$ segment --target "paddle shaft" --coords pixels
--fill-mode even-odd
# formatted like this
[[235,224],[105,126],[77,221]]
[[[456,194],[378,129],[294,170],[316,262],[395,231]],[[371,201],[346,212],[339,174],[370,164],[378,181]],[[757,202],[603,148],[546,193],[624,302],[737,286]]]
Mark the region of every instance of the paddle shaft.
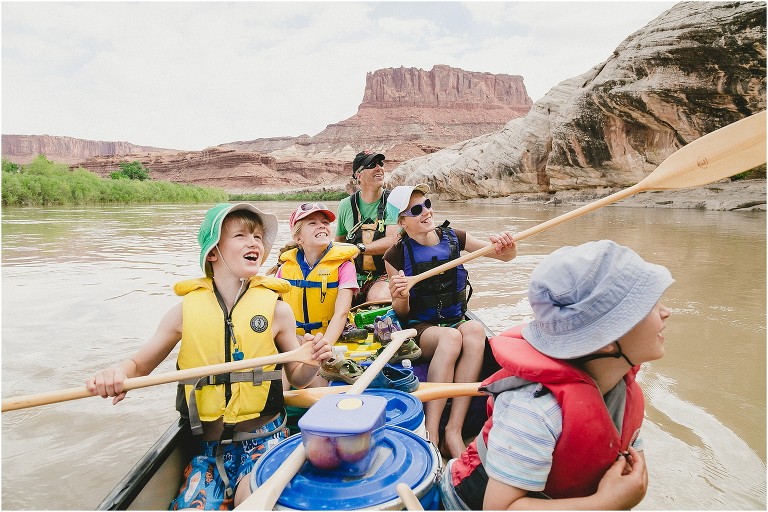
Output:
[[[302,442],[297,446],[275,472],[246,499],[235,508],[245,510],[272,510],[277,501],[285,488],[301,468],[307,458]],[[393,333],[391,341],[348,390],[348,394],[361,394],[397,351],[405,340],[417,334],[415,329],[408,329]]]
[[[129,378],[124,381],[123,391],[127,391],[157,385],[248,369],[261,366],[290,362],[300,362],[317,366],[318,362],[312,359],[312,343],[308,342],[295,349],[284,353],[205,366],[174,371],[160,374]],[[27,408],[89,397],[97,396],[84,387],[79,387],[4,399],[2,403],[2,412]]]
[[[485,395],[478,390],[480,382],[462,383],[449,383],[421,382],[416,390],[410,393],[423,402],[434,400],[464,396],[480,396]],[[324,396],[343,393],[348,393],[351,386],[331,386],[284,391],[285,405],[306,408],[310,407]]]
[[[766,162],[766,112],[763,111],[714,131],[699,138],[678,150],[663,161],[661,165],[639,183],[537,225],[514,235],[514,240],[518,241],[640,192],[654,190],[666,190],[696,187],[717,181],[751,169]],[[419,282],[481,256],[489,254],[495,250],[495,243],[472,252],[417,275],[407,277],[409,289]]]
[[[517,242],[537,233],[551,228],[597,209],[625,198],[642,191],[639,183],[634,186],[627,188],[549,220],[515,234],[513,238]],[[410,287],[423,280],[432,277],[464,263],[485,255],[492,253],[495,249],[495,243],[466,254],[415,276],[409,276],[408,280]]]
[[361,394],[395,354],[406,339],[417,336],[417,332],[414,328],[393,332],[390,343],[386,345],[380,355],[373,361],[359,378],[352,385],[346,394]]
[[398,493],[407,511],[417,511],[424,510],[422,506],[417,497],[411,488],[406,484],[401,482],[397,484],[396,488]]

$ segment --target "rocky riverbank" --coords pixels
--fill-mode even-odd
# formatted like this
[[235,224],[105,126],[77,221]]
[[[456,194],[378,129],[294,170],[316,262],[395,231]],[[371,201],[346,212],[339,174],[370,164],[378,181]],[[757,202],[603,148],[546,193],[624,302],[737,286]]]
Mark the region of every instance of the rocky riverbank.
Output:
[[[745,180],[730,182],[720,182],[701,187],[690,189],[662,191],[651,191],[640,193],[617,202],[616,205],[629,207],[680,208],[722,211],[766,211],[766,180]],[[546,204],[572,204],[577,206],[591,202],[621,190],[617,188],[597,188],[599,189],[559,191],[553,194],[514,194],[504,198],[471,199],[471,202],[515,203],[526,202],[542,202]]]

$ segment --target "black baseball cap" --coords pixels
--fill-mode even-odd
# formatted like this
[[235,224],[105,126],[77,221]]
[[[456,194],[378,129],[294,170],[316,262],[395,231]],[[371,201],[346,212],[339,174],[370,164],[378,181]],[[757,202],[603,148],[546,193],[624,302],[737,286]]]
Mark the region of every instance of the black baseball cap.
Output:
[[361,171],[369,166],[373,162],[382,163],[385,159],[385,155],[366,150],[357,154],[353,162],[353,178]]

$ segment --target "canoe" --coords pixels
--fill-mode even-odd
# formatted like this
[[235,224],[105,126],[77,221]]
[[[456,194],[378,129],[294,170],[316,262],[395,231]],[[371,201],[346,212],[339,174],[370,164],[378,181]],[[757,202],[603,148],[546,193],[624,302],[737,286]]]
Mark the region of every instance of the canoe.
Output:
[[164,433],[98,506],[97,510],[167,510],[170,503],[177,496],[185,466],[191,459],[192,438],[188,420],[179,417]]
[[[184,469],[191,458],[192,438],[187,420],[179,417],[165,432],[105,498],[96,510],[167,510],[170,503],[176,496],[181,483]],[[478,397],[473,401],[472,408],[478,410],[474,414],[471,409],[467,419],[474,419],[474,423],[466,423],[464,433],[466,437],[477,435],[484,421],[485,409],[485,398]],[[486,364],[481,378],[495,370],[493,360],[490,365]],[[467,312],[467,318],[481,321],[473,313]],[[486,333],[489,337],[494,334],[486,327]],[[487,349],[486,356],[491,353]]]

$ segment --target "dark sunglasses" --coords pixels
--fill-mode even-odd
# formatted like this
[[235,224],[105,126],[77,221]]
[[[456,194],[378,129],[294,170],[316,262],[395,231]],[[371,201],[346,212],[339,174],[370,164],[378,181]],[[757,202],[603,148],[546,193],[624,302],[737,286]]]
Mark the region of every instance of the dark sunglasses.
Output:
[[364,166],[364,169],[374,169],[378,166],[379,166],[383,167],[384,165],[383,161],[375,161],[375,160],[371,162],[368,165]]
[[400,215],[410,217],[415,217],[420,216],[424,209],[431,209],[432,205],[430,198],[426,198],[423,203],[413,205],[413,206],[406,210],[400,213]]
[[328,208],[325,204],[321,203],[304,203],[300,205],[300,209],[305,212],[307,211],[311,211],[319,209],[320,210],[328,210]]

